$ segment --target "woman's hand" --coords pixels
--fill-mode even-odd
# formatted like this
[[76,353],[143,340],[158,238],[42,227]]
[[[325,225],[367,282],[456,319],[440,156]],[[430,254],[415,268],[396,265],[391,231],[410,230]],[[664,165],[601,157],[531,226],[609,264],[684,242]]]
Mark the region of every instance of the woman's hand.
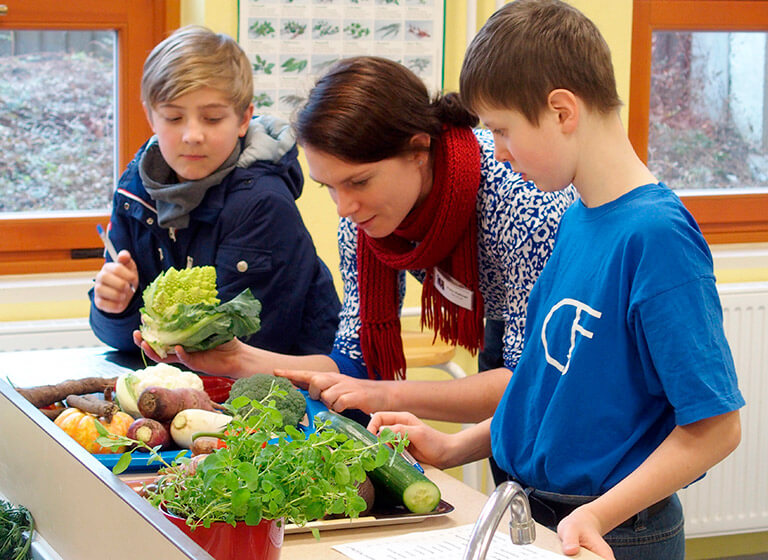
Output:
[[375,434],[386,428],[396,433],[408,436],[409,443],[408,450],[417,461],[443,469],[456,465],[446,458],[453,457],[454,444],[453,440],[454,435],[441,432],[427,425],[414,415],[407,412],[379,412],[374,414],[368,425],[368,430]]
[[359,379],[335,372],[327,372],[275,369],[274,374],[288,379],[295,385],[307,390],[311,398],[319,400],[329,408],[337,412],[341,412],[348,409],[359,409],[369,414],[383,410],[388,410],[397,406],[390,404],[389,389],[392,382],[388,381],[378,381]]
[[598,517],[591,512],[587,504],[576,509],[558,524],[557,532],[562,542],[563,553],[570,556],[578,554],[581,546],[608,560],[616,560],[610,547],[602,537],[602,526]]
[[94,304],[97,309],[107,313],[122,313],[129,305],[137,289],[139,278],[136,264],[127,250],[121,250],[117,257],[117,262],[106,262],[96,276],[94,287]]
[[236,338],[209,350],[194,352],[186,352],[182,346],[175,346],[172,353],[163,358],[159,357],[156,353],[142,337],[140,331],[136,329],[133,333],[134,341],[150,359],[156,362],[171,363],[180,363],[194,371],[217,375],[233,377],[243,377],[240,366],[243,361],[241,357],[245,350],[246,345]]

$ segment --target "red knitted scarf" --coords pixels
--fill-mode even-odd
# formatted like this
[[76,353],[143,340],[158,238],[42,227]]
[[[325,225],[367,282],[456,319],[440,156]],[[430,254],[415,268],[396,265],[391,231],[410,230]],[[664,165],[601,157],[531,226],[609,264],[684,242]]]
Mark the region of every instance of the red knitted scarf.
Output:
[[[422,291],[421,324],[433,329],[446,342],[463,346],[474,354],[483,345],[483,303],[478,283],[476,200],[480,176],[480,152],[478,143],[470,128],[445,128],[434,152],[434,173],[432,189],[424,202],[412,211],[394,232],[385,238],[375,239],[358,230],[358,250],[357,257],[361,321],[360,338],[363,355],[370,378],[393,379],[404,378],[406,366],[400,330],[398,270],[426,269]],[[434,270],[436,266],[473,293],[472,311],[448,301],[434,286]]]

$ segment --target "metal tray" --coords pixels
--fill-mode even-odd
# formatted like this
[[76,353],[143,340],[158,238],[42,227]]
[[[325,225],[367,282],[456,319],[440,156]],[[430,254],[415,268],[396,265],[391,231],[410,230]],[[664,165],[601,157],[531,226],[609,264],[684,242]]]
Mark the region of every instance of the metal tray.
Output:
[[[322,531],[400,524],[415,523],[421,522],[429,518],[446,515],[454,511],[454,506],[442,499],[434,511],[424,514],[418,514],[412,513],[402,506],[389,508],[374,506],[372,510],[368,515],[356,518],[341,518],[313,521],[301,526],[293,524],[285,524],[285,534],[290,534],[308,532],[315,528]],[[134,476],[120,476],[125,483],[135,491],[139,492],[144,484],[152,483],[155,479],[156,475]]]

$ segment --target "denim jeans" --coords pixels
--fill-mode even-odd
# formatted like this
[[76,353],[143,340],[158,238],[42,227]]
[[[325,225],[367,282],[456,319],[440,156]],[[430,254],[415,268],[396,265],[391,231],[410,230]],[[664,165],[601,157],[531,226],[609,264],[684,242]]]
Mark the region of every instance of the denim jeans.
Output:
[[[617,560],[684,560],[685,547],[684,536],[684,524],[682,507],[677,495],[673,495],[665,507],[650,517],[644,512],[635,516],[632,523],[625,523],[606,534],[604,538],[611,548]],[[538,521],[556,532],[556,523],[550,523],[536,515]],[[542,510],[534,495],[530,497],[532,510]],[[563,496],[564,502],[568,503],[567,497]]]
[[685,552],[684,523],[682,507],[677,495],[673,495],[666,507],[648,519],[639,513],[632,527],[619,526],[604,536],[605,540],[611,547],[617,560],[684,560]]

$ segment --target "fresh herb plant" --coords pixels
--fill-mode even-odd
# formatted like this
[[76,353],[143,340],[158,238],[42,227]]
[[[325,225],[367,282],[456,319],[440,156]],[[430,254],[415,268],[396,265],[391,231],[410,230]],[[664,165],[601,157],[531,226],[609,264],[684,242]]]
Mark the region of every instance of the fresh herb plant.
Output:
[[[101,435],[97,441],[105,447],[134,445],[149,452],[165,464],[154,486],[147,487],[146,497],[154,505],[185,519],[189,527],[209,527],[214,522],[222,521],[234,525],[240,521],[256,526],[262,519],[281,519],[301,525],[329,514],[339,514],[356,518],[367,506],[357,492],[357,484],[363,482],[367,472],[391,460],[390,444],[399,454],[408,441],[388,430],[381,434],[374,446],[352,440],[329,427],[330,421],[315,426],[315,431],[307,434],[292,426],[282,426],[282,416],[275,406],[275,397],[285,393],[274,385],[269,393],[259,401],[238,397],[228,406],[234,418],[224,433],[218,434],[225,445],[202,459],[177,456],[170,465],[158,455],[159,448],[151,448],[137,441],[111,434],[97,424]],[[132,450],[119,459],[113,470],[118,475],[130,464]]]
[[14,506],[0,498],[0,557],[4,560],[25,560],[30,557],[30,552],[34,522],[30,512],[24,506]]

